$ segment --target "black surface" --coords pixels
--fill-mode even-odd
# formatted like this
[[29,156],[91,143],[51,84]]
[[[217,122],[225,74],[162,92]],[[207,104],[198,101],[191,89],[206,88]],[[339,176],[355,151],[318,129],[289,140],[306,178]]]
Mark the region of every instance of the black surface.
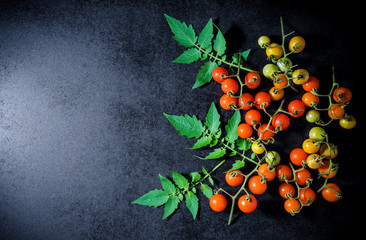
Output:
[[[345,234],[362,232],[362,228],[356,224],[364,217],[363,196],[365,180],[363,169],[365,141],[361,138],[365,131],[362,120],[364,95],[364,65],[360,60],[364,55],[361,16],[357,6],[349,3],[321,5],[316,2],[274,1],[45,1],[15,1],[6,3],[2,1],[0,7],[0,239],[243,239],[336,239]],[[210,170],[217,162],[199,160],[193,156],[208,152],[187,150],[194,142],[178,135],[162,113],[177,114],[189,113],[203,119],[212,101],[217,104],[221,94],[218,85],[213,83],[199,89],[191,90],[201,64],[183,65],[170,62],[186,49],[176,43],[163,15],[164,13],[191,24],[200,31],[211,17],[225,34],[229,54],[253,48],[248,65],[259,70],[266,64],[264,51],[257,48],[257,38],[263,34],[279,40],[280,34],[279,18],[283,15],[287,31],[294,30],[306,38],[307,44],[304,52],[292,59],[322,81],[321,89],[326,92],[331,80],[331,66],[335,66],[337,81],[353,90],[354,98],[347,110],[358,118],[358,126],[352,131],[344,131],[336,124],[326,129],[331,139],[339,148],[338,161],[341,167],[335,182],[341,186],[345,199],[336,203],[326,203],[319,195],[312,207],[304,209],[299,215],[292,217],[283,210],[283,201],[277,195],[278,182],[271,182],[266,193],[258,197],[258,208],[253,214],[241,214],[235,209],[233,226],[227,227],[228,211],[219,214],[210,211],[207,198],[200,194],[200,209],[195,222],[184,204],[167,220],[161,220],[164,210],[129,204],[152,188],[161,188],[158,174],[170,177],[170,170],[185,174],[200,170],[202,165]],[[295,119],[286,133],[277,134],[274,146],[286,160],[291,149],[301,144],[311,126],[302,119]],[[222,184],[223,176],[219,171],[214,178]],[[219,110],[226,118],[232,114]],[[289,92],[289,99],[297,97]]]

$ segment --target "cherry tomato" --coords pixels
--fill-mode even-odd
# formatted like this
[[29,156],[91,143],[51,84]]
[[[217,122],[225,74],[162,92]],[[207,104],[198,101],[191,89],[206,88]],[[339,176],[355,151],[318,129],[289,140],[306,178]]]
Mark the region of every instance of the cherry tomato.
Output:
[[307,169],[303,169],[301,170],[296,172],[295,176],[296,182],[300,185],[306,185],[308,180],[311,179],[311,175],[309,171]]
[[303,142],[302,147],[305,152],[309,154],[315,153],[319,151],[320,145],[316,143],[317,141],[317,140],[309,138],[304,141]]
[[226,76],[228,76],[228,72],[225,68],[221,67],[218,67],[214,69],[212,73],[212,78],[217,82],[222,82],[224,81]]
[[293,72],[292,77],[293,78],[292,80],[294,84],[301,85],[307,82],[309,78],[309,72],[307,70],[303,69],[298,69]]
[[289,183],[282,183],[279,187],[278,191],[280,196],[285,199],[289,198],[288,197],[288,196],[293,197],[295,193],[295,189],[293,185]]
[[310,154],[307,158],[306,162],[308,167],[312,169],[317,169],[319,168],[318,159],[321,156],[318,154],[312,153],[314,154]]
[[307,205],[313,203],[316,197],[316,195],[314,191],[310,188],[303,188],[300,190],[300,194],[299,198],[302,204]]
[[339,120],[339,123],[342,128],[347,129],[351,129],[355,127],[356,126],[356,122],[357,122],[355,117],[351,115],[348,115],[348,116]]
[[301,206],[298,200],[296,199],[287,199],[284,204],[284,207],[286,211],[292,215],[293,215],[298,211],[299,211]]
[[303,102],[299,100],[294,100],[290,102],[288,106],[288,111],[291,115],[293,117],[298,118],[302,116],[304,114],[305,110],[305,106]]
[[334,90],[332,95],[334,100],[339,103],[344,103],[349,102],[352,98],[352,91],[347,88],[343,87],[339,87],[339,88]]
[[281,181],[287,180],[291,180],[292,176],[292,171],[290,167],[286,165],[280,165],[276,167],[276,174],[277,178]]
[[251,146],[252,151],[257,154],[262,154],[265,150],[262,143],[261,143],[257,141],[255,141]]
[[270,95],[266,92],[258,92],[255,96],[254,98],[255,102],[255,107],[259,109],[262,109],[262,107],[266,108],[270,105],[271,99]]
[[337,167],[334,167],[333,163],[332,166],[330,170],[330,172],[329,169],[330,165],[330,161],[328,160],[324,160],[323,163],[323,165],[318,168],[318,171],[320,175],[324,178],[326,178],[328,173],[328,171],[329,171],[328,179],[329,178],[334,178],[337,173]]
[[219,212],[224,211],[227,206],[227,201],[226,197],[222,194],[214,194],[210,199],[209,204],[212,210],[216,212]]
[[311,123],[313,123],[317,122],[320,118],[320,113],[318,111],[311,109],[313,110],[309,110],[306,115],[306,120]]
[[281,131],[285,130],[289,127],[290,123],[290,119],[289,118],[286,114],[280,113],[274,116],[272,120],[272,126],[277,129],[277,128],[281,130]]
[[317,127],[313,127],[309,132],[309,138],[321,141],[325,139],[326,135],[327,135],[325,131],[322,127],[316,126]]
[[271,98],[272,99],[270,100],[277,101],[283,98],[284,96],[284,90],[282,89],[277,89],[276,87],[272,87],[269,91],[269,93]]
[[330,143],[329,143],[329,147],[328,147],[328,145],[324,143],[325,144],[322,144],[319,151],[321,156],[327,158],[327,159],[331,158],[332,159],[336,157],[338,153],[338,149],[337,148],[334,144]]
[[302,98],[302,102],[308,107],[312,107],[316,106],[319,102],[319,97],[315,95],[310,92],[307,92],[303,94]]
[[269,125],[268,130],[264,130],[266,129],[268,124],[262,124],[258,129],[257,133],[259,138],[263,140],[268,140],[268,139],[273,137],[275,135],[274,131],[275,131],[274,127],[271,125]]
[[258,73],[254,72],[249,72],[245,77],[244,81],[245,81],[246,86],[250,89],[254,89],[258,87],[260,85],[261,79],[260,75]]
[[289,43],[289,50],[292,52],[296,53],[300,53],[305,47],[305,39],[303,37],[299,36],[296,36],[292,38]]
[[244,139],[244,138],[248,138],[252,136],[253,130],[251,126],[252,125],[250,125],[246,123],[242,123],[238,126],[237,131],[237,133],[239,136],[240,137]]
[[281,58],[277,61],[277,65],[282,72],[288,72],[292,67],[292,61],[288,58],[283,57]]
[[251,194],[247,195],[244,195],[239,198],[238,203],[239,208],[242,212],[246,213],[250,213],[254,211],[256,209],[257,205],[257,199]]
[[318,79],[312,76],[309,76],[309,77],[308,81],[302,84],[302,86],[304,90],[309,92],[313,89],[318,89],[320,85],[320,83]]
[[239,90],[239,86],[237,82],[238,81],[234,81],[236,80],[229,78],[227,78],[222,82],[221,87],[222,91],[225,93],[232,92],[234,94]]
[[254,194],[258,194],[256,195],[262,194],[266,191],[267,187],[267,183],[262,183],[261,181],[261,177],[257,175],[256,176],[252,176],[249,180],[248,184],[249,190]]
[[[325,200],[329,202],[337,202],[341,197],[340,198],[341,191],[338,185],[337,185],[333,183],[328,183],[325,188],[322,189],[322,195]],[[333,191],[334,189],[336,191]],[[327,188],[328,186],[329,188]],[[331,189],[329,189],[330,187]],[[333,190],[331,190],[332,188]]]
[[250,125],[255,125],[260,122],[261,118],[260,112],[257,110],[253,109],[248,111],[247,112],[245,116],[245,122]]
[[270,167],[274,167],[278,165],[280,163],[281,159],[281,158],[278,152],[274,151],[270,151],[266,153],[265,160],[269,166]]
[[288,82],[286,75],[282,73],[277,73],[273,79],[273,83],[276,88],[278,89],[283,88],[287,86]]
[[271,43],[266,49],[266,55],[267,55],[269,60],[276,60],[280,58],[283,54],[283,50],[280,44],[276,43]]
[[253,106],[250,104],[254,104],[254,98],[251,94],[247,93],[243,93],[241,97],[238,100],[238,107],[243,109],[244,110],[248,110]]
[[258,40],[258,45],[262,48],[266,48],[270,43],[271,42],[269,37],[267,36],[261,36]]
[[264,67],[262,71],[264,76],[269,79],[272,79],[275,73],[279,71],[279,69],[276,65],[269,63],[271,64],[266,64]]
[[345,113],[345,112],[344,108],[339,105],[332,105],[330,109],[329,111],[328,109],[328,114],[330,118],[337,119],[343,118],[343,117]]
[[[241,171],[239,170],[234,170],[226,173],[225,178],[226,182],[231,186],[238,186],[242,184],[244,180],[244,176],[243,176]],[[234,176],[232,175],[233,173],[234,175]]]
[[308,155],[302,148],[296,148],[292,150],[290,154],[290,160],[293,164],[297,166],[301,166],[303,161],[305,161],[307,159]]
[[268,168],[268,164],[266,163],[262,164],[261,164],[258,169],[259,173],[261,173],[264,177],[266,181],[271,181],[275,178],[276,174],[276,173],[275,169],[269,170]]
[[236,105],[237,105],[237,100],[238,102],[237,98],[232,97],[225,94],[226,95],[223,95],[220,99],[220,104],[223,109],[227,110],[231,110],[232,108],[229,106]]

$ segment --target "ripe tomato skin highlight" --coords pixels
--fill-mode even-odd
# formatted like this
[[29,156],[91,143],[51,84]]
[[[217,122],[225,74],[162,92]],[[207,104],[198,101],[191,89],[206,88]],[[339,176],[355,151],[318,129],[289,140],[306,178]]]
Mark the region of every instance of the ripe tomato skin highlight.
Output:
[[300,190],[300,195],[299,197],[302,204],[307,205],[313,203],[315,199],[316,195],[314,191],[310,188],[304,188]]
[[277,178],[281,181],[285,181],[283,179],[284,176],[286,180],[291,180],[292,176],[292,171],[290,167],[286,165],[280,165],[276,167],[276,174]]
[[228,76],[228,72],[225,68],[221,67],[218,67],[214,69],[212,73],[212,78],[217,82],[222,82],[226,79],[222,78]]
[[241,196],[238,201],[238,205],[240,210],[245,213],[250,213],[254,211],[256,209],[257,205],[257,199],[251,194],[249,194],[249,200],[247,194],[246,194],[242,196]]
[[268,139],[273,137],[276,134],[273,131],[275,130],[273,126],[271,125],[269,125],[268,130],[264,131],[266,128],[268,124],[262,124],[258,129],[258,133],[257,131],[258,137],[259,137],[263,140],[268,140]]
[[272,120],[272,126],[276,128],[280,126],[281,126],[281,131],[285,130],[289,127],[290,123],[290,119],[289,118],[286,114],[282,113],[278,113],[280,114],[275,115]]
[[213,211],[217,212],[221,212],[225,210],[227,206],[227,201],[226,197],[222,194],[215,194],[210,198],[209,203],[210,207]]
[[289,198],[285,195],[287,194],[290,194],[292,198],[295,194],[295,189],[293,185],[289,183],[282,183],[279,187],[278,191],[280,196],[285,199]]
[[249,110],[252,106],[249,105],[250,103],[254,103],[254,98],[251,94],[247,93],[243,93],[241,98],[238,99],[238,107],[243,109],[244,110]]
[[287,199],[284,204],[284,207],[287,212],[291,214],[293,214],[293,213],[298,211],[299,210],[301,205],[300,204],[298,200],[296,199]]
[[250,72],[245,76],[244,80],[246,85],[249,89],[255,89],[259,86],[261,82],[261,78],[259,74],[255,72]]
[[310,173],[307,169],[303,169],[295,173],[296,177],[296,182],[300,185],[304,185],[308,184],[305,182],[309,179],[311,179],[311,175]]
[[347,88],[343,87],[339,87],[339,88],[334,90],[332,96],[335,101],[339,103],[344,103],[349,102],[352,98],[352,91]]
[[337,197],[337,193],[335,191],[331,190],[332,189],[336,190],[336,191],[340,193],[341,191],[338,185],[337,185],[333,183],[328,183],[326,186],[330,188],[332,188],[331,189],[325,188],[322,189],[322,195],[325,200],[329,202],[337,202],[340,198]]
[[221,107],[225,110],[231,110],[230,105],[237,105],[237,98],[234,98],[225,94],[226,95],[223,95],[220,99],[220,103]]
[[258,169],[259,172],[263,175],[266,180],[267,181],[271,181],[275,178],[276,174],[276,171],[275,170],[271,171],[268,168],[268,164],[266,163],[263,164],[262,163]]
[[251,126],[252,125],[250,125],[246,123],[242,123],[238,126],[237,131],[237,135],[238,133],[239,137],[245,139],[243,138],[248,138],[252,136],[253,130]]
[[271,102],[271,96],[266,92],[258,92],[255,96],[254,98],[255,102],[255,107],[262,110],[261,105],[264,104],[264,108],[268,108]]
[[[238,186],[242,184],[244,180],[244,176],[243,176],[241,171],[239,170],[232,170],[234,171],[230,171],[226,173],[225,178],[226,182],[231,186]],[[239,173],[235,175],[237,176],[232,176],[231,173],[233,172],[237,172]]]
[[245,116],[245,122],[250,125],[255,125],[253,121],[257,121],[255,122],[259,123],[261,119],[261,115],[259,111],[254,109],[252,109],[248,111],[247,112]]
[[266,191],[267,187],[267,183],[264,183],[264,185],[261,181],[261,177],[257,175],[256,176],[252,176],[249,180],[248,184],[249,190],[254,194],[258,194],[256,195],[262,194]]
[[293,164],[297,166],[301,166],[303,161],[307,159],[308,155],[302,148],[296,148],[292,150],[290,154],[290,160]]

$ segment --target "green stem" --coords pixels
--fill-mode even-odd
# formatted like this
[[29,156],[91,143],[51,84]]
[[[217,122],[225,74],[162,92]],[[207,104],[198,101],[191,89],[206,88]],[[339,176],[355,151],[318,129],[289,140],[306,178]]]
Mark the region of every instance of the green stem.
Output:
[[222,165],[227,161],[225,160],[222,161],[217,165],[209,172],[202,178],[197,182],[191,186],[188,190],[190,190],[202,182],[208,177]]

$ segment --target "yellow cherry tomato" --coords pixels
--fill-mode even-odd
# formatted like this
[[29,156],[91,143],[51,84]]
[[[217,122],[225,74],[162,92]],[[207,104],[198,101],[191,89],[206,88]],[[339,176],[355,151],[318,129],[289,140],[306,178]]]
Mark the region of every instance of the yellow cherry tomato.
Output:
[[271,43],[267,49],[266,47],[266,54],[270,60],[272,59],[276,60],[280,58],[282,56],[283,52],[283,50],[280,44],[276,43]]
[[317,140],[313,139],[309,139],[311,138],[307,139],[303,142],[302,147],[305,152],[309,154],[316,153],[319,149],[320,147],[317,143],[316,145]]
[[350,115],[349,115],[345,118],[343,118],[339,120],[339,123],[342,128],[347,129],[351,129],[355,127],[356,125],[356,118],[354,116]]
[[[337,148],[334,144],[330,143],[328,148],[328,145],[324,143],[320,148],[319,153],[320,151],[320,155],[328,159],[330,158],[332,159],[336,157],[338,153],[338,149]],[[330,146],[330,150],[329,148]]]
[[308,167],[312,169],[317,169],[319,168],[318,159],[321,156],[318,154],[311,154],[307,157],[306,162]]
[[267,36],[261,36],[258,40],[258,45],[262,48],[266,48],[270,43],[270,38]]
[[305,47],[305,39],[303,37],[299,36],[296,36],[292,38],[289,43],[289,50],[295,53],[299,53],[299,52],[303,51],[303,50]]
[[300,85],[307,82],[309,78],[309,72],[307,70],[303,69],[298,69],[293,72],[292,76],[293,80],[292,78],[293,83],[298,84],[296,85]]
[[276,87],[272,87],[269,91],[269,93],[271,97],[272,100],[277,101],[283,98],[284,96],[284,90],[282,89],[277,89]]
[[256,141],[255,143],[254,141],[251,147],[251,149],[254,153],[258,154],[262,154],[265,150],[262,144]]

